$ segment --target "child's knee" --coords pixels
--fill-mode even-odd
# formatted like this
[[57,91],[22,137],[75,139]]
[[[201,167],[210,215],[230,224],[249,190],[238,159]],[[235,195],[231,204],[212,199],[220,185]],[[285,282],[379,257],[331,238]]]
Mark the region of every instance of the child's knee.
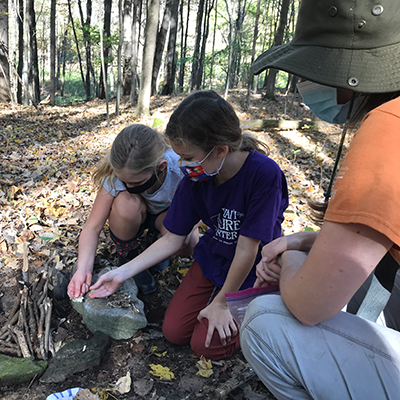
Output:
[[199,357],[203,356],[207,359],[216,360],[220,360],[228,358],[232,355],[234,351],[240,347],[239,336],[234,337],[230,342],[225,345],[222,345],[218,332],[215,329],[211,341],[209,348],[205,346],[205,341],[207,336],[208,328],[208,320],[203,319],[196,327],[193,333],[190,344],[193,352]]
[[166,319],[164,319],[162,330],[164,337],[171,343],[179,345],[185,345],[189,344],[190,338],[184,335],[184,333],[180,324],[174,323],[173,321]]
[[139,196],[130,194],[126,191],[122,191],[124,192],[120,192],[114,200],[112,206],[111,213],[125,220],[131,220],[140,217],[141,221],[142,224],[146,215],[146,204],[143,199]]

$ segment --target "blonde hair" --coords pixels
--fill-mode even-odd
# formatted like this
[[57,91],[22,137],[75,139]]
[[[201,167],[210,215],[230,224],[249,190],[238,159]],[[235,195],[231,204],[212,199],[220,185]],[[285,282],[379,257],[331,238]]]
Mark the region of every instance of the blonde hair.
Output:
[[93,181],[96,189],[100,189],[103,185],[105,180],[108,179],[110,184],[113,185],[115,172],[126,168],[133,174],[145,172],[156,172],[159,164],[164,158],[164,152],[170,147],[165,136],[150,128],[144,125],[138,124],[134,124],[123,129],[116,137],[110,150],[96,166],[93,175]]

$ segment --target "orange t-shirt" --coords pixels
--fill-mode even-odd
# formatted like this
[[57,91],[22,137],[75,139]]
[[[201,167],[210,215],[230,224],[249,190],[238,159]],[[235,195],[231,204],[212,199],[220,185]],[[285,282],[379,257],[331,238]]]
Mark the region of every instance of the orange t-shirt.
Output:
[[394,258],[400,263],[400,97],[399,97],[378,107],[366,115],[354,137],[340,168],[333,189],[332,196],[325,217],[327,221],[342,223],[359,223],[370,227],[386,236],[395,244],[390,251]]

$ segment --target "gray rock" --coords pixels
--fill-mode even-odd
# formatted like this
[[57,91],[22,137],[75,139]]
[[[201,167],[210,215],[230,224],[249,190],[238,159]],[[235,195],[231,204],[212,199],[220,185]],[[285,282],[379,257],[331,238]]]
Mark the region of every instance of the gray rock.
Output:
[[[91,299],[87,294],[82,302],[71,301],[73,308],[82,315],[84,322],[91,332],[102,332],[117,340],[131,338],[141,329],[147,325],[147,320],[144,313],[144,303],[136,297],[138,290],[134,280],[131,278],[124,282],[115,294],[106,298],[98,299]],[[93,282],[96,282],[101,275],[110,270],[110,268],[105,268],[98,274],[94,275]]]
[[28,382],[32,380],[36,375],[41,375],[45,370],[48,364],[46,361],[33,361],[28,358],[24,358],[10,357],[0,353],[0,386],[12,386]]
[[110,343],[110,337],[100,332],[96,332],[92,338],[88,340],[75,340],[68,343],[63,346],[49,362],[47,370],[40,379],[41,382],[46,383],[56,383],[61,382],[77,372],[81,372],[91,367],[99,365],[104,354]]

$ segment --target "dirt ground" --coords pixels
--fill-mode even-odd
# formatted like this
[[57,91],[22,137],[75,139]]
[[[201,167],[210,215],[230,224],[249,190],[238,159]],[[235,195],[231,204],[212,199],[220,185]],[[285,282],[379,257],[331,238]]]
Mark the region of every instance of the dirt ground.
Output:
[[[120,117],[112,116],[110,128],[106,123],[104,102],[96,101],[51,108],[42,106],[39,113],[31,107],[0,105],[1,150],[0,161],[0,192],[1,210],[0,233],[0,281],[0,327],[5,323],[8,309],[2,300],[18,293],[22,261],[21,246],[24,241],[29,242],[29,260],[31,272],[42,267],[46,260],[68,277],[76,260],[79,233],[90,211],[95,195],[90,182],[90,171],[112,142],[116,134],[126,125],[139,122],[154,126],[155,122],[163,129],[171,113],[183,97],[156,97],[152,99],[152,117],[139,120],[134,115],[133,106],[122,102]],[[162,337],[161,328],[164,312],[182,278],[188,260],[171,259],[171,266],[159,275],[157,293],[142,297],[149,325],[130,340],[112,341],[100,365],[73,376],[60,384],[41,384],[38,378],[20,387],[0,387],[0,399],[44,399],[52,393],[76,387],[88,388],[102,399],[210,399],[253,400],[274,398],[249,369],[239,349],[229,360],[212,363],[212,375],[207,378],[197,375],[199,359],[193,355],[189,346],[173,346]],[[283,228],[285,234],[304,229],[318,229],[310,220],[306,200],[307,196],[321,194],[329,179],[339,137],[337,129],[327,128],[326,130],[252,132],[255,136],[265,141],[271,149],[271,156],[281,167],[287,177],[290,194],[290,203]],[[264,118],[295,120],[310,118],[309,114],[295,97],[279,95],[276,101],[263,101],[261,96],[254,96],[250,108],[246,105],[245,92],[232,92],[229,98],[241,120]],[[65,315],[54,315],[59,319],[66,318],[62,325],[68,332],[67,339],[88,339],[91,335],[79,316],[69,305],[65,303]],[[115,250],[106,231],[100,238],[96,267],[116,264]],[[150,373],[150,363],[168,367],[175,377],[170,380],[161,380]],[[111,391],[118,379],[125,376],[129,370],[131,377],[131,389],[126,395]]]

